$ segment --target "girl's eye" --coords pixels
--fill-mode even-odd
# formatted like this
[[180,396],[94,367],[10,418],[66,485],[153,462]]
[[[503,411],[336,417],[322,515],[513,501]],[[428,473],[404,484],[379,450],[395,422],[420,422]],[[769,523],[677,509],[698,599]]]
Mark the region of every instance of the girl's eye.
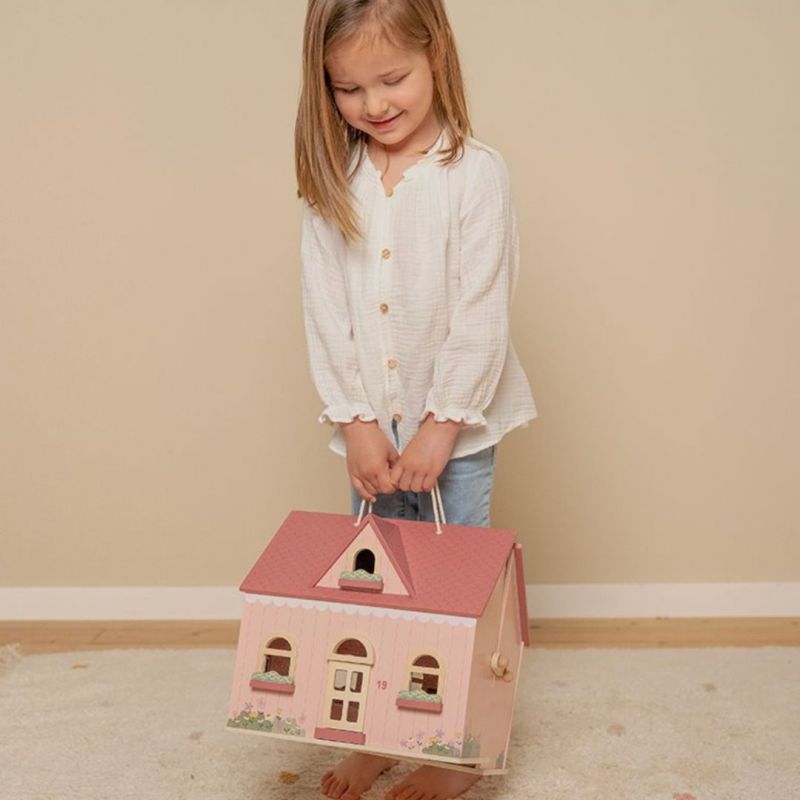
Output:
[[[358,91],[358,87],[352,88],[335,87],[336,90],[348,95],[353,94]],[[397,85],[404,80],[408,76],[403,76],[393,81],[385,81],[384,83],[389,86],[393,86]]]

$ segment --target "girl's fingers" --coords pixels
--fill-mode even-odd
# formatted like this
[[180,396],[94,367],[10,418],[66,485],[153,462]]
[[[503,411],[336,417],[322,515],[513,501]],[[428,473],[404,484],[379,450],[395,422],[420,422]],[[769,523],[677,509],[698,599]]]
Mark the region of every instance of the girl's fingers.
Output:
[[392,467],[389,473],[389,477],[393,484],[397,487],[399,487],[399,482],[403,474],[404,470],[403,466],[399,463],[395,463]]
[[370,481],[362,478],[362,483],[365,489],[370,496],[368,499],[372,502],[376,502],[379,491],[377,487]]
[[369,490],[361,480],[355,476],[351,476],[351,481],[353,485],[360,497],[368,502],[375,502],[375,493]]
[[440,477],[445,467],[434,466],[434,468],[427,473],[423,482],[422,491],[427,492],[431,492],[437,481]]
[[382,494],[393,494],[395,490],[395,486],[391,480],[389,472],[388,470],[378,477],[378,488]]
[[401,468],[396,484],[398,488],[404,491],[408,491],[413,477],[413,471],[403,468]]
[[416,492],[421,492],[422,490],[424,480],[426,476],[425,473],[414,473],[410,486],[411,491]]

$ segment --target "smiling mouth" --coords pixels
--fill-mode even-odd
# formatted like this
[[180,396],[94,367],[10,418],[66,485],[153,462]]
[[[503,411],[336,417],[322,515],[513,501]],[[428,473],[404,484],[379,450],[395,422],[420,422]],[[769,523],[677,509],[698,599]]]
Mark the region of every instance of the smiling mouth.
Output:
[[399,112],[399,113],[390,118],[383,120],[368,120],[371,124],[380,125],[384,125],[394,120],[404,112]]

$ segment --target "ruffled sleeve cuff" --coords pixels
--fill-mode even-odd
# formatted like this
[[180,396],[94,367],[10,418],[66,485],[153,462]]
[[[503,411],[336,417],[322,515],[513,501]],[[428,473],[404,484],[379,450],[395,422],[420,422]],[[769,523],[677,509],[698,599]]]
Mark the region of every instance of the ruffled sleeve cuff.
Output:
[[425,420],[429,414],[433,414],[434,420],[437,422],[454,421],[463,423],[465,427],[478,427],[487,425],[486,418],[480,410],[476,408],[467,408],[450,405],[438,406],[429,400],[426,404],[425,409],[419,420],[421,422]]
[[349,423],[353,421],[357,418],[365,422],[372,421],[377,419],[376,415],[370,406],[366,404],[343,404],[339,405],[331,405],[325,408],[318,418],[318,422],[333,425],[337,423]]

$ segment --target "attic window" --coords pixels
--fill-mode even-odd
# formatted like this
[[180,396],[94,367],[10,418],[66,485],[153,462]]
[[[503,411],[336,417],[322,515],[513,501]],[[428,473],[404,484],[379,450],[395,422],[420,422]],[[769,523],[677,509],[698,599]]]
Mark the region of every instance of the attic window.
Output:
[[364,547],[356,553],[352,561],[352,569],[341,571],[339,578],[339,588],[364,592],[382,592],[384,587],[382,576],[376,572],[376,556],[374,551]]
[[374,574],[376,561],[374,551],[367,549],[361,549],[356,555],[354,561],[353,570],[354,572],[360,569],[370,574]]

